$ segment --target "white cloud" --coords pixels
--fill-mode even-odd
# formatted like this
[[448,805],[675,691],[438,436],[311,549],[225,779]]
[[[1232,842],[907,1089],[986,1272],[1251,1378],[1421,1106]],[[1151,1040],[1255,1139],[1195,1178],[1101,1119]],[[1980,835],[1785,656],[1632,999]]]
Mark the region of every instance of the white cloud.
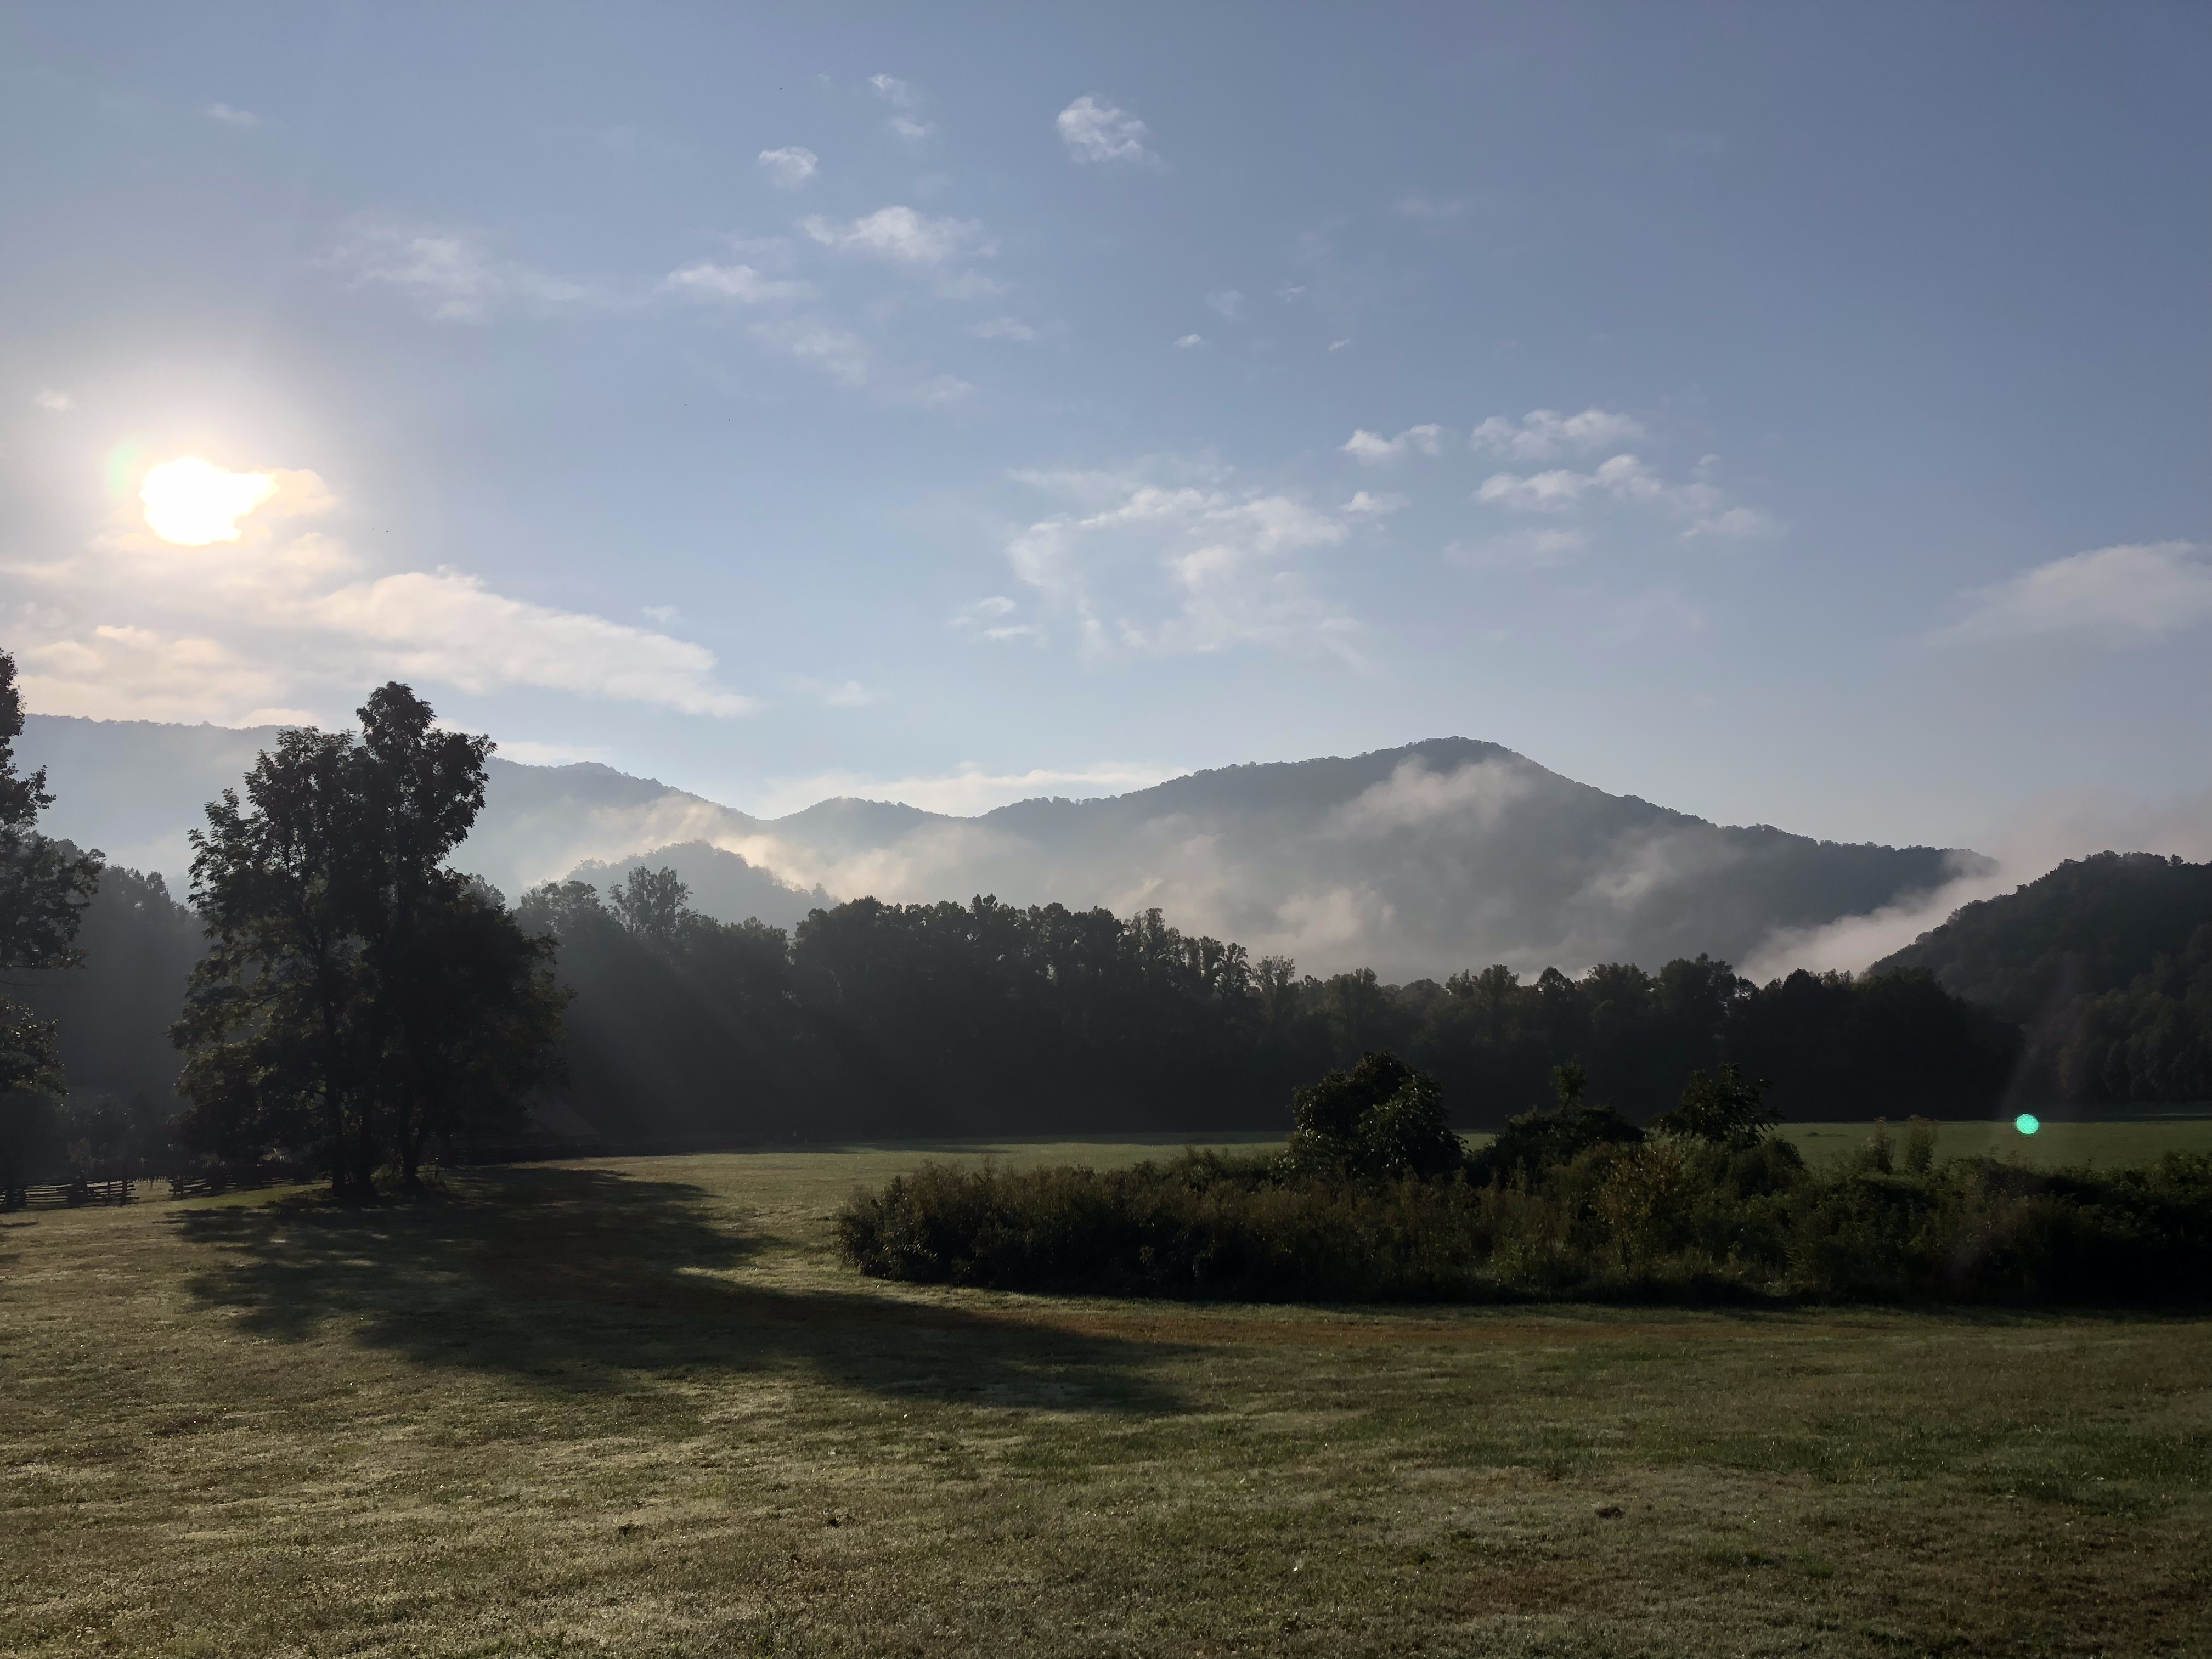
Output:
[[1189,333],[1177,338],[1173,343],[1176,349],[1191,349],[1205,344],[1203,337],[1196,333]]
[[1644,437],[1644,427],[1630,416],[1593,408],[1564,417],[1553,410],[1535,410],[1516,421],[1500,416],[1489,416],[1472,431],[1469,446],[1476,451],[1502,454],[1518,460],[1541,460],[1568,453],[1604,449]]
[[1498,472],[1484,480],[1474,494],[1478,502],[1521,512],[1554,513],[1566,510],[1593,496],[1644,506],[1686,522],[1682,538],[1743,538],[1766,533],[1772,522],[1759,509],[1732,505],[1720,488],[1701,477],[1680,483],[1669,483],[1632,453],[1616,454],[1587,473],[1560,467],[1528,475]]
[[1039,338],[1039,331],[1032,325],[1011,317],[1000,317],[969,325],[966,332],[977,338],[1030,343]]
[[802,145],[763,149],[757,155],[757,165],[770,184],[780,189],[796,190],[805,186],[818,172],[819,156]]
[[75,407],[74,399],[64,392],[46,386],[34,393],[30,400],[36,407],[52,412],[67,412]]
[[934,124],[921,120],[912,113],[919,100],[910,83],[885,73],[870,76],[869,85],[896,112],[885,123],[893,133],[908,144],[918,144],[934,132]]
[[463,231],[365,214],[351,220],[314,263],[340,276],[350,287],[385,286],[403,293],[438,320],[482,324],[511,305],[545,310],[573,304],[589,297],[584,285],[493,256],[476,238]]
[[261,125],[261,118],[252,112],[235,108],[221,102],[215,102],[205,106],[202,112],[204,116],[221,124],[243,129],[250,129]]
[[866,343],[854,333],[824,324],[794,322],[754,325],[752,331],[756,337],[846,385],[859,386],[870,379],[871,360]]
[[702,647],[587,614],[562,611],[491,592],[477,577],[447,570],[404,573],[348,586],[310,602],[303,615],[331,633],[375,647],[374,655],[404,677],[420,676],[478,692],[506,685],[528,686],[662,706],[686,713],[727,717],[747,713],[758,705],[714,684],[713,653]]
[[[519,685],[728,717],[754,706],[719,684],[707,648],[654,632],[497,594],[478,579],[453,569],[377,574],[336,538],[294,522],[331,512],[338,503],[315,473],[284,468],[234,473],[208,467],[215,478],[250,481],[252,499],[222,502],[228,523],[169,525],[190,532],[182,543],[154,532],[144,520],[120,516],[80,555],[49,564],[0,569],[8,589],[37,595],[21,655],[36,706],[47,712],[154,719],[234,720],[257,710],[342,703],[364,680],[395,676],[477,690]],[[149,496],[146,520],[164,508]]]
[[[1249,645],[1299,652],[1328,651],[1356,664],[1357,622],[1316,592],[1302,555],[1345,540],[1346,524],[1289,496],[1158,484],[1140,478],[1079,474],[1062,482],[1063,492],[1104,504],[1037,521],[1010,538],[1006,550],[1017,578],[1037,591],[1047,611],[1069,619],[1084,656],[1097,658],[1121,650],[1165,654],[1202,653]],[[1051,488],[1054,481],[1035,476],[1030,480]]]
[[1747,538],[1768,534],[1774,526],[1771,517],[1760,509],[1734,506],[1698,519],[1683,532],[1686,538],[1705,536],[1728,538]]
[[1376,433],[1358,428],[1340,450],[1364,464],[1375,465],[1400,460],[1411,452],[1434,457],[1440,450],[1444,430],[1434,423],[1414,426],[1388,441]]
[[501,739],[496,750],[502,758],[525,765],[556,766],[587,762],[611,763],[614,757],[611,750],[598,746],[575,745],[525,739],[518,740]]
[[1015,601],[1006,596],[993,594],[961,607],[948,621],[948,625],[969,637],[994,641],[1028,640],[1042,645],[1046,640],[1044,630],[1034,624],[1012,621],[1018,608]]
[[1206,307],[1225,319],[1234,320],[1243,317],[1245,307],[1245,297],[1240,291],[1234,289],[1218,289],[1208,293],[1205,297]]
[[1144,143],[1149,133],[1144,122],[1130,113],[1086,94],[1068,105],[1056,118],[1056,128],[1073,160],[1080,164],[1122,162],[1140,166],[1158,166],[1160,158]]
[[670,290],[750,304],[811,297],[817,290],[804,280],[768,278],[749,264],[719,265],[704,262],[670,273],[663,285]]
[[1361,489],[1339,509],[1348,514],[1380,516],[1401,510],[1409,504],[1407,498],[1401,495],[1390,493],[1375,494]]
[[2008,580],[1978,591],[1967,616],[1938,636],[1960,641],[1991,641],[2077,633],[2113,642],[2155,639],[2212,623],[2212,561],[2203,549],[2181,540],[2145,544],[2118,544],[2052,560]]
[[1485,480],[1475,493],[1477,501],[1522,511],[1557,511],[1570,507],[1598,483],[1594,475],[1564,470],[1554,470],[1525,477],[1500,472]]
[[976,221],[929,217],[903,205],[890,205],[848,223],[836,223],[817,216],[802,221],[802,228],[817,242],[842,251],[854,252],[911,266],[936,266],[961,257],[988,257],[997,252]]

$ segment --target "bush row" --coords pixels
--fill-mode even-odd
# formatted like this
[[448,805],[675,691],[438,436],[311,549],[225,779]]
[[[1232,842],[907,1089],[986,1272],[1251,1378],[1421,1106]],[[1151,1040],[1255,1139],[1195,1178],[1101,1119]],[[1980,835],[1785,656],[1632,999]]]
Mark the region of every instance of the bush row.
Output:
[[1507,1161],[1489,1147],[1443,1174],[1373,1174],[1298,1159],[1200,1152],[1113,1171],[1068,1167],[1020,1172],[933,1164],[848,1200],[836,1222],[844,1257],[864,1273],[889,1279],[1048,1291],[1341,1301],[1637,1300],[1937,1300],[1999,1303],[2203,1304],[2212,1284],[2212,1156],[2171,1153],[2145,1170],[2039,1171],[1989,1159],[1936,1161],[1933,1126],[1917,1121],[1901,1149],[1883,1132],[1856,1158],[1816,1171],[1785,1141],[1659,1134],[1638,1141],[1559,1133],[1549,1143],[1560,1155]]

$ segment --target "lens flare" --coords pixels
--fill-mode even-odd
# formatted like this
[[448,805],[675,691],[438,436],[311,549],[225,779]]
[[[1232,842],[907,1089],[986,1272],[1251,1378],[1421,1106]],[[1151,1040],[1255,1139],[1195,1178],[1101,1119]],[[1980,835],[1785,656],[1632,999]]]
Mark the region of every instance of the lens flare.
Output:
[[185,546],[199,546],[240,538],[236,521],[276,495],[276,480],[264,473],[230,473],[196,457],[185,457],[155,468],[146,475],[140,494],[147,525],[165,540]]
[[2015,1129],[2023,1135],[2034,1135],[2041,1127],[2038,1117],[2032,1114],[2024,1113],[2018,1115],[2014,1121]]

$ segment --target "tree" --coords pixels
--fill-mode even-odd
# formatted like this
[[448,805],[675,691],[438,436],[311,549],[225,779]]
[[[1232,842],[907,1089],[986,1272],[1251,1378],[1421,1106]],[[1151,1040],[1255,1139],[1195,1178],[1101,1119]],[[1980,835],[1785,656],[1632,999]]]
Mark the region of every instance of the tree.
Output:
[[[13,656],[0,651],[0,974],[79,966],[84,958],[73,946],[84,911],[97,889],[104,860],[98,853],[82,853],[38,833],[35,821],[52,802],[43,769],[25,776],[17,770],[13,744],[23,730],[23,713]],[[61,1085],[52,1022],[40,1020],[11,995],[0,993],[0,1090],[58,1092]]]
[[360,1148],[372,1142],[368,970],[349,901],[351,884],[345,866],[356,844],[351,738],[298,728],[283,732],[274,751],[263,751],[244,781],[247,803],[229,789],[207,808],[208,828],[193,831],[192,900],[206,923],[211,949],[193,970],[173,1040],[188,1055],[179,1088],[190,1103],[183,1127],[186,1139],[204,1151],[230,1158],[254,1158],[281,1148],[330,1169],[335,1192],[367,1188],[372,1170],[360,1167]]
[[429,1141],[514,1126],[526,1093],[556,1069],[562,996],[551,980],[551,941],[525,934],[494,890],[445,866],[482,807],[489,739],[436,731],[430,707],[397,683],[380,689],[360,710],[362,737],[289,730],[246,778],[247,805],[231,790],[208,808],[209,828],[194,833],[193,892],[213,945],[194,972],[174,1039],[189,1054],[181,1087],[188,1097],[187,1138],[204,1150],[235,1158],[285,1150],[304,1153],[331,1171],[334,1192],[370,1195],[379,1164],[393,1156],[411,1184]]
[[[36,819],[52,802],[43,769],[26,775],[18,772],[13,746],[23,728],[23,713],[13,655],[0,651],[0,975],[82,965],[83,957],[74,944],[82,916],[98,886],[103,861],[98,853],[81,853],[37,832]],[[0,1190],[11,1190],[27,1182],[27,1166],[52,1108],[65,1087],[56,1044],[56,1024],[40,1018],[13,994],[21,988],[12,978],[0,978]]]
[[1664,1132],[1718,1143],[1740,1151],[1754,1146],[1778,1120],[1762,1097],[1769,1085],[1764,1079],[1750,1080],[1735,1063],[1723,1063],[1713,1075],[1692,1070],[1678,1105],[1655,1121],[1654,1127]]
[[609,907],[627,929],[641,937],[664,945],[672,940],[688,916],[693,915],[689,907],[690,890],[673,868],[665,866],[654,872],[640,866],[633,871],[628,885],[614,884],[608,896]]
[[1329,1071],[1316,1083],[1293,1091],[1293,1128],[1289,1155],[1295,1166],[1315,1170],[1338,1170],[1382,1176],[1437,1175],[1458,1164],[1462,1145],[1449,1127],[1437,1080],[1408,1066],[1389,1052],[1370,1052],[1348,1071]]
[[385,1101],[388,1134],[406,1183],[415,1184],[427,1146],[468,1134],[513,1130],[526,1120],[527,1093],[556,1074],[562,1036],[562,1016],[569,997],[553,983],[554,939],[526,933],[487,884],[441,872],[416,906],[413,949],[399,974],[380,972],[378,982],[400,1007]]

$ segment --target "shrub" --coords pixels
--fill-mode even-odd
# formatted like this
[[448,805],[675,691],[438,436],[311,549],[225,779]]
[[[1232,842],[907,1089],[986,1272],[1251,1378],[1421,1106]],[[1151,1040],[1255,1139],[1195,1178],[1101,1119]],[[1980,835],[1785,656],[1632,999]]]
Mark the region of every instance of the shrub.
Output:
[[1333,1172],[1382,1177],[1437,1175],[1457,1166],[1463,1157],[1463,1146],[1450,1128],[1436,1079],[1413,1071],[1389,1053],[1369,1053],[1351,1070],[1328,1072],[1318,1083],[1293,1091],[1294,1127],[1286,1157],[1291,1169],[1309,1173]]
[[1106,1173],[1078,1167],[1012,1173],[931,1165],[849,1200],[836,1222],[846,1260],[878,1277],[1041,1291],[1330,1300],[1712,1297],[2202,1304],[2212,1282],[2212,1156],[2171,1154],[2147,1170],[2040,1172],[1985,1159],[1887,1170],[1871,1154],[1831,1170],[1810,1170],[1788,1144],[1769,1140],[1747,1146],[1672,1135],[1643,1144],[1595,1139],[1564,1158],[1472,1180],[1467,1169],[1427,1176],[1300,1168],[1290,1160],[1198,1154]]

